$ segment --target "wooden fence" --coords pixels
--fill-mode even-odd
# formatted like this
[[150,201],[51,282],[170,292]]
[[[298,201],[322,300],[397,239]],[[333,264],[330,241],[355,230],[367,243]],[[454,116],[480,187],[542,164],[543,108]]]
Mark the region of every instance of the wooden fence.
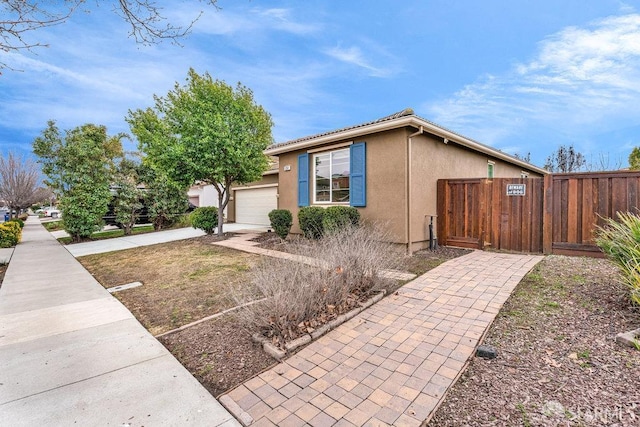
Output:
[[640,173],[625,171],[548,175],[544,178],[511,179],[507,178],[493,179],[438,180],[438,235],[441,244],[476,248],[491,247],[497,249],[536,253],[599,256],[603,255],[594,243],[594,227],[603,223],[603,218],[615,218],[616,212],[637,211],[640,204]]

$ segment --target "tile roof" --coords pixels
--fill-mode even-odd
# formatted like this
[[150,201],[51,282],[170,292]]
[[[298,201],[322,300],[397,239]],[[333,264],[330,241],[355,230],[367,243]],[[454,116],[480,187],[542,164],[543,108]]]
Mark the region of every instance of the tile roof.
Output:
[[520,165],[543,174],[548,173],[545,170],[523,160],[492,147],[460,134],[421,117],[415,114],[412,108],[406,108],[403,110],[392,114],[372,121],[313,135],[311,135],[288,141],[274,144],[268,147],[266,151],[273,150],[280,152],[284,147],[284,151],[288,151],[287,147],[342,133],[356,130],[378,124],[404,118],[411,118],[415,120],[415,125],[427,125],[438,129],[445,134],[454,136],[454,142],[461,143],[477,151],[483,152],[501,158],[506,161]]
[[290,145],[324,136],[335,134],[346,131],[364,127],[383,122],[407,116],[416,116],[412,108],[406,108],[406,109],[378,119],[376,120],[342,128],[304,137],[280,143],[273,144],[267,148],[267,150],[275,148],[279,148]]

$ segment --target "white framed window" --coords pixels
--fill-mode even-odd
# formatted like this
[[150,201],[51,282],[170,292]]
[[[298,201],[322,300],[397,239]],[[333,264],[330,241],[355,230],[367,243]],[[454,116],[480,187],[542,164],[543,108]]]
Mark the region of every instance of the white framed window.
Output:
[[492,179],[494,178],[495,166],[495,162],[491,161],[488,161],[487,168],[487,177],[488,179]]
[[327,152],[319,153],[313,155],[313,174],[314,178],[313,185],[314,203],[319,204],[349,204],[350,190],[350,150],[347,148]]

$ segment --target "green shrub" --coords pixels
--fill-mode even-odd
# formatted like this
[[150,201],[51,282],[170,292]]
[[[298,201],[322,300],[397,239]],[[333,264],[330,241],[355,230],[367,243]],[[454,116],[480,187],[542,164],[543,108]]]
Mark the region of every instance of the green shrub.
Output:
[[21,229],[24,228],[24,220],[23,220],[19,218],[13,218],[8,221],[10,222],[14,222],[18,223]]
[[618,221],[611,218],[606,218],[604,226],[596,228],[596,243],[609,258],[620,267],[624,279],[624,283],[629,287],[631,300],[640,306],[640,216],[629,212],[624,213],[618,212]]
[[323,220],[325,209],[321,207],[308,206],[300,209],[298,213],[299,226],[304,236],[313,239],[318,239],[322,237],[323,233]]
[[289,210],[283,209],[275,209],[268,213],[271,225],[275,232],[281,239],[285,239],[289,233],[292,226],[293,221],[292,214]]
[[199,207],[194,210],[190,215],[191,221],[193,228],[202,229],[208,234],[212,234],[215,229],[218,225],[218,207]]
[[18,223],[14,221],[8,221],[4,223],[0,223],[0,247],[5,248],[15,246],[21,239],[21,229]]
[[347,206],[331,206],[326,209],[323,218],[323,228],[325,232],[335,232],[350,226],[358,226],[360,222],[360,214],[356,208]]
[[172,220],[170,223],[170,227],[173,228],[181,228],[192,227],[192,224],[191,215],[187,213],[188,214],[182,214],[178,215],[174,218]]

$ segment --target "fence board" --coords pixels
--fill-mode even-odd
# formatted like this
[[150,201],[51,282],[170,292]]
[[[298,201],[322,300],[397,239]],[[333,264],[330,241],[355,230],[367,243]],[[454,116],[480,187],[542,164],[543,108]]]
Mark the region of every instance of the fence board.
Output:
[[[603,218],[612,217],[619,211],[629,211],[638,213],[638,205],[640,201],[640,172],[623,172],[560,174],[549,175],[544,178],[506,179],[438,180],[438,222],[440,242],[445,245],[461,245],[468,247],[481,248],[486,245],[496,249],[530,252],[538,252],[574,255],[603,256],[594,243],[594,226],[603,224]],[[526,196],[506,196],[506,184],[526,184]]]

